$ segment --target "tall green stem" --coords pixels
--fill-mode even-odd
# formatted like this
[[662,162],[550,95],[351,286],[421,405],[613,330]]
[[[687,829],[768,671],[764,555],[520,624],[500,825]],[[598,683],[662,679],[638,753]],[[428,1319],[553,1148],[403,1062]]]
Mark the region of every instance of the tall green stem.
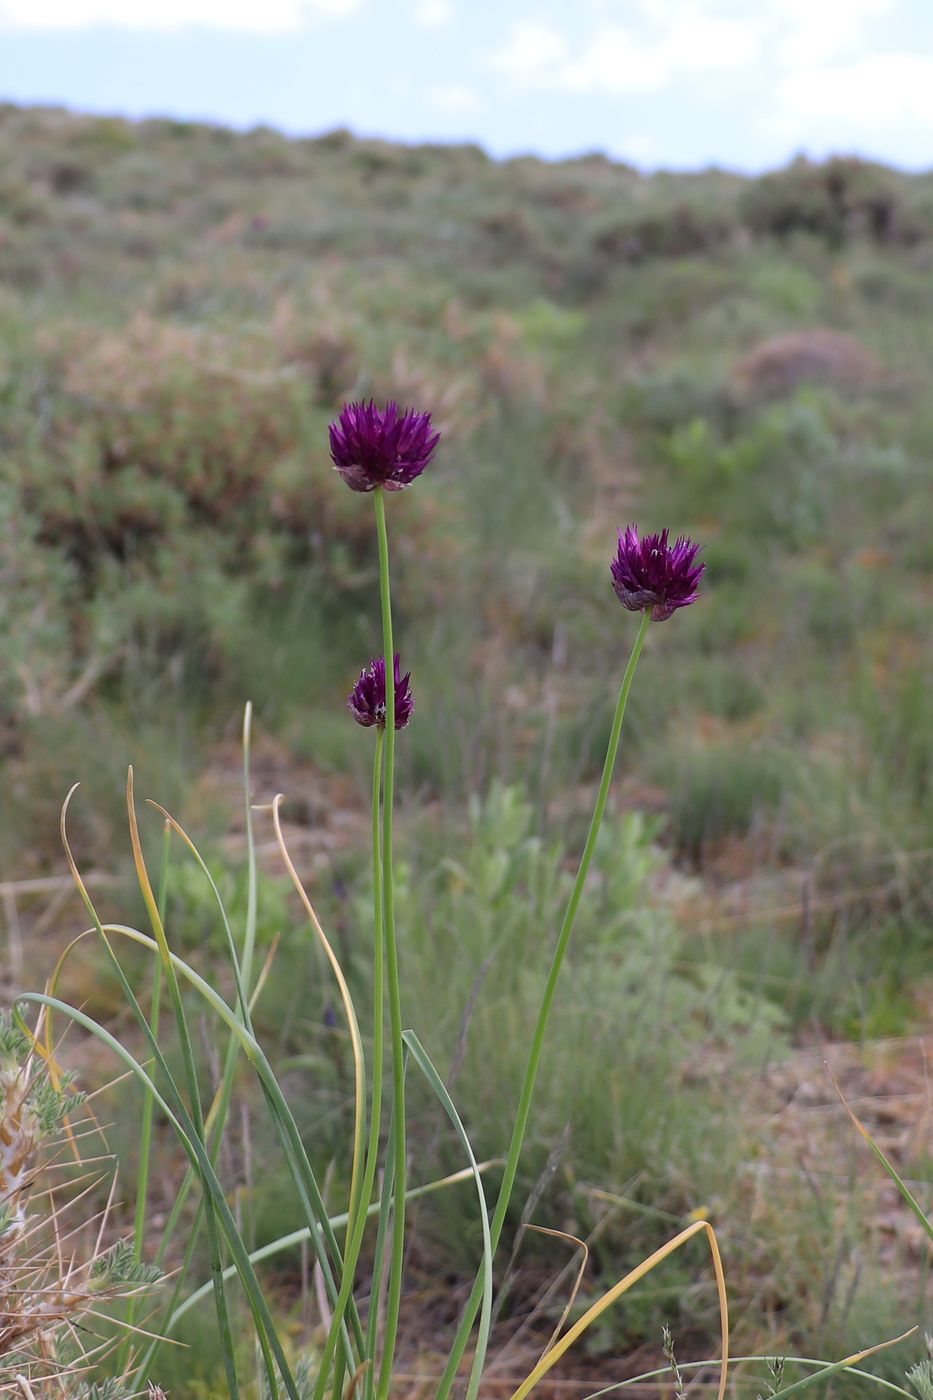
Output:
[[[347,1236],[341,1285],[321,1360],[313,1400],[322,1400],[326,1393],[344,1314],[351,1295],[372,1197],[379,1151],[384,1067],[384,965],[380,823],[380,804],[384,735],[381,729],[377,731],[374,761],[372,809],[373,824],[374,908],[375,919],[374,962],[373,1084],[369,1135],[365,1167],[359,1192],[348,1213]],[[337,1355],[332,1390],[335,1398],[342,1394],[343,1358]]]
[[406,1158],[404,1057],[399,972],[394,913],[393,849],[393,814],[395,727],[394,651],[384,490],[378,487],[374,492],[377,529],[386,690],[385,738],[382,836],[382,892],[392,1057],[393,1105],[395,1124],[395,1170],[393,1226],[383,1354],[377,1394],[380,1400],[388,1400],[400,1309],[404,1255]]
[[[560,973],[594,853],[607,801],[618,750],[628,696],[650,623],[650,612],[645,611],[623,678],[617,702],[599,788],[585,844],[556,945],[531,1045],[507,1158],[491,1226],[492,1249],[497,1249],[511,1197],[528,1122],[533,1094],[550,1014]],[[477,1275],[437,1393],[437,1400],[447,1400],[465,1350],[482,1295],[482,1276]]]
[[[374,909],[373,1022],[373,1092],[363,1208],[368,1212],[372,1188],[374,1184],[380,1145],[384,1070],[385,936],[381,856],[382,778],[384,733],[378,729],[373,781],[372,818],[372,854]],[[376,1379],[375,1360],[377,1344],[382,1252],[378,1230],[372,1278],[365,1356],[370,1362],[363,1381],[364,1400],[374,1400]]]

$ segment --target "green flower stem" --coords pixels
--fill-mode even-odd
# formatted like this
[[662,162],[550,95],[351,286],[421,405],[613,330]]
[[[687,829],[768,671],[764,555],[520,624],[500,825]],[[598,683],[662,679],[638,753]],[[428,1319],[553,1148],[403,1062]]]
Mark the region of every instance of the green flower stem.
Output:
[[401,999],[394,913],[393,855],[393,810],[395,731],[394,651],[384,490],[378,487],[374,492],[377,528],[386,689],[386,705],[382,844],[383,908],[392,1054],[393,1104],[395,1122],[395,1168],[393,1228],[383,1354],[377,1393],[380,1400],[388,1400],[400,1309],[404,1252],[406,1161],[404,1048],[402,1038]]
[[366,1355],[373,1361],[364,1378],[366,1400],[374,1400],[376,1379],[374,1373],[382,1316],[381,1304],[383,1288],[385,1249],[391,1211],[391,1201],[394,1173],[394,1149],[395,1133],[394,1118],[390,1113],[386,1149],[386,1164],[382,1175],[381,1194],[377,1212],[377,1227],[374,1245],[371,1274],[371,1295],[367,1331]]
[[[361,1205],[368,1218],[379,1155],[384,1071],[384,1013],[385,991],[384,946],[384,917],[381,857],[382,779],[384,731],[377,729],[376,753],[374,760],[372,815],[372,855],[374,902],[373,1029],[373,1091],[366,1174]],[[382,1269],[374,1264],[372,1279],[369,1321],[365,1354],[370,1363],[363,1380],[364,1400],[373,1400],[375,1389],[376,1322],[379,1310],[379,1283]],[[377,1238],[376,1255],[377,1262],[381,1257]]]
[[378,1160],[381,1123],[382,1089],[384,1066],[384,926],[380,828],[383,752],[384,734],[378,729],[374,762],[372,816],[373,874],[374,884],[374,936],[373,1089],[370,1136],[362,1205],[363,1212],[368,1211]]
[[[547,980],[530,1050],[502,1181],[491,1225],[492,1250],[498,1246],[510,1201],[529,1118],[531,1104],[548,1022],[560,973],[594,853],[607,801],[618,750],[628,696],[650,623],[650,611],[645,611],[623,676],[596,801],[580,863],[568,902]],[[480,1303],[482,1294],[482,1276],[478,1274],[459,1327],[435,1400],[447,1400],[458,1371]]]
[[252,969],[255,951],[257,916],[257,864],[252,809],[252,796],[250,764],[251,758],[252,702],[248,701],[245,706],[242,739],[243,756],[242,763],[244,799],[244,816],[247,841],[247,860],[248,884],[246,922],[240,974],[247,1002],[252,989]]
[[[370,1129],[365,1166],[360,1190],[348,1213],[347,1236],[341,1284],[319,1368],[313,1400],[323,1400],[327,1390],[341,1325],[353,1286],[373,1192],[379,1150],[382,1108],[382,1091],[384,1068],[384,935],[381,867],[380,806],[384,733],[381,729],[377,731],[373,773],[372,820],[375,931],[374,940],[374,992],[373,1081]],[[337,1354],[332,1393],[339,1398],[343,1388],[344,1358]]]

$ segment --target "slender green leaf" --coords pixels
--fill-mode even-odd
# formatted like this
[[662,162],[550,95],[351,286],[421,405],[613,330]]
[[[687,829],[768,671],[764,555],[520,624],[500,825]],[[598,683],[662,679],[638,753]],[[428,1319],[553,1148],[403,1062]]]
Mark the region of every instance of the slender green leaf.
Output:
[[468,1159],[473,1173],[478,1197],[483,1238],[483,1253],[481,1272],[483,1292],[477,1340],[467,1392],[467,1400],[476,1400],[488,1346],[492,1315],[493,1253],[487,1205],[480,1172],[470,1141],[454,1104],[441,1078],[414,1032],[409,1029],[403,1036],[406,1046],[442,1105],[457,1133]]

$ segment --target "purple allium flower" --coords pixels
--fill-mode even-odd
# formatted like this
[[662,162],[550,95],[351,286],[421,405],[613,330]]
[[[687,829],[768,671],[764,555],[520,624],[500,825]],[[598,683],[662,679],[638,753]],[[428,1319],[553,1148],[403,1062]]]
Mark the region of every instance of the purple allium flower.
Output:
[[[384,729],[386,721],[386,671],[384,658],[380,657],[372,660],[361,673],[348,698],[348,707],[358,723],[365,727],[377,726]],[[400,662],[399,653],[394,655],[395,707],[395,729],[400,730],[406,727],[410,721],[414,705],[410,684],[410,672],[400,678]]]
[[698,595],[698,584],[706,566],[695,562],[700,546],[692,542],[689,537],[679,537],[673,545],[669,545],[669,530],[639,538],[636,527],[633,523],[620,533],[617,552],[610,564],[614,590],[625,608],[634,611],[650,610],[653,621],[667,620],[678,609],[693,603]]
[[400,490],[411,484],[429,463],[440,438],[440,433],[431,433],[431,413],[418,413],[411,409],[401,411],[396,401],[390,401],[383,412],[371,401],[344,405],[337,421],[329,427],[331,456],[337,471],[352,490],[365,493],[381,486],[388,490]]

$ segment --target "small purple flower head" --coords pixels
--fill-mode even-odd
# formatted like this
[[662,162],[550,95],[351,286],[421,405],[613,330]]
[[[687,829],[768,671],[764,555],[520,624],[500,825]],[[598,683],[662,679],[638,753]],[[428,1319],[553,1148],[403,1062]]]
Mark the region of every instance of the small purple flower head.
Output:
[[[365,727],[377,726],[385,729],[386,717],[386,671],[384,658],[380,656],[372,660],[362,671],[348,698],[347,704],[356,722]],[[400,654],[394,653],[395,706],[395,730],[401,730],[409,724],[414,706],[410,685],[410,673],[400,676]]]
[[337,421],[329,427],[331,456],[337,471],[352,490],[364,493],[382,487],[388,490],[400,490],[408,486],[419,476],[430,461],[441,435],[431,431],[431,413],[420,413],[410,410],[401,411],[396,401],[390,401],[383,412],[371,401],[344,405]]
[[669,532],[666,528],[659,534],[648,535],[640,539],[636,526],[632,524],[619,534],[618,550],[610,565],[614,589],[622,605],[633,612],[650,610],[653,621],[662,621],[671,617],[676,610],[694,602],[698,595],[698,583],[707,566],[695,562],[700,546],[692,542],[689,537],[679,537],[673,545],[669,545]]

